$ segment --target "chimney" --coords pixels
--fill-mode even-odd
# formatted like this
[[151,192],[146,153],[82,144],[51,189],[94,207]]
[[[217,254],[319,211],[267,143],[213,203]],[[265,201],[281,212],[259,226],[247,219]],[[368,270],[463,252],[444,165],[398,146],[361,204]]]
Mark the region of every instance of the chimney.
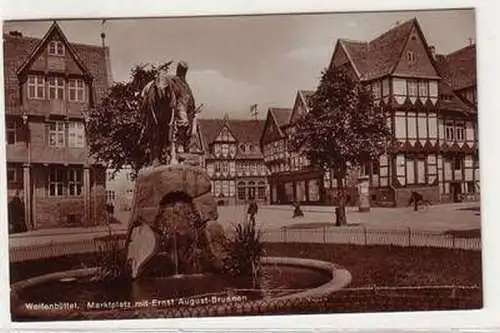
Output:
[[429,46],[429,50],[431,54],[433,59],[436,59],[436,50],[434,45],[430,45],[432,46]]
[[474,44],[474,39],[470,37],[466,40],[468,41],[468,46],[470,46]]

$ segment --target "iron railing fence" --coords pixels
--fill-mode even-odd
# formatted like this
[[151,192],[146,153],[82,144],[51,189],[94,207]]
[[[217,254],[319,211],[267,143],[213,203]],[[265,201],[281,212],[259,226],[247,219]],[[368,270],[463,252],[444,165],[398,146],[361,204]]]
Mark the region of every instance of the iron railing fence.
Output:
[[481,250],[481,238],[474,233],[461,232],[459,237],[454,233],[446,233],[434,231],[426,231],[409,228],[401,229],[374,229],[363,226],[355,227],[343,227],[326,226],[317,228],[308,228],[286,227],[274,230],[266,230],[262,232],[262,238],[264,242],[274,243],[278,242],[289,243],[329,243],[363,245],[392,245],[408,247],[432,247],[471,250]]
[[[391,245],[407,247],[430,247],[481,251],[481,237],[473,233],[461,232],[459,236],[451,233],[417,230],[409,228],[403,229],[373,229],[362,226],[358,227],[326,227],[308,228],[286,227],[279,229],[262,231],[262,241],[266,243],[308,243],[370,245]],[[68,241],[60,240],[28,246],[14,247],[10,249],[10,263],[76,254],[96,252],[99,246],[95,239],[85,238],[86,239]],[[119,245],[124,247],[126,234],[118,234]]]

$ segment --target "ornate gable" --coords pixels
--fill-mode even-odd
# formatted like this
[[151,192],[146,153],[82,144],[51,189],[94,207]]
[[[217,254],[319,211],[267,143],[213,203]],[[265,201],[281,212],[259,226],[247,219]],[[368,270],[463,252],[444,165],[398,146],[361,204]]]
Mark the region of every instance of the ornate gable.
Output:
[[44,37],[39,42],[32,52],[17,70],[17,75],[22,76],[29,70],[41,72],[50,72],[81,76],[92,78],[89,70],[81,60],[73,48],[68,41],[58,24],[54,22]]
[[299,91],[296,96],[295,102],[293,107],[292,112],[290,119],[290,124],[292,124],[298,119],[308,112],[306,105],[304,105],[304,101]]
[[411,29],[401,53],[397,64],[393,72],[394,75],[399,75],[415,77],[440,78],[434,63],[433,56],[430,52],[422,32],[417,21],[414,19]]
[[267,117],[262,134],[261,142],[266,143],[274,141],[282,137],[284,135],[283,134],[276,121],[271,111],[268,111]]
[[235,136],[233,134],[227,123],[222,127],[222,128],[216,138],[215,141],[236,142],[237,140]]

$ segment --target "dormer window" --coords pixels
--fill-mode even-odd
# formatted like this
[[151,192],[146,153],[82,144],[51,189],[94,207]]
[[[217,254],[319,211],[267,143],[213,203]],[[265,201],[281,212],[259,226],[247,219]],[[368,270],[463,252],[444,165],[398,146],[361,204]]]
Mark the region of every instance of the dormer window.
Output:
[[244,144],[240,144],[240,150],[243,152],[245,152],[245,145]]
[[63,42],[59,41],[51,41],[49,44],[48,51],[49,55],[62,56],[64,56],[65,52],[65,50]]

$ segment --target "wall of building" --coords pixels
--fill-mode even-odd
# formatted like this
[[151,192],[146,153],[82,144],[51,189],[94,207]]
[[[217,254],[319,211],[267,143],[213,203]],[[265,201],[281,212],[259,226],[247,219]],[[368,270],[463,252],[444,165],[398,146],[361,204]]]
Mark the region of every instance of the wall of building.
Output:
[[135,183],[132,179],[131,170],[130,168],[125,168],[117,172],[113,177],[113,170],[107,170],[106,183],[107,198],[106,201],[113,204],[116,210],[124,211],[132,209],[132,204],[133,196],[135,188]]

